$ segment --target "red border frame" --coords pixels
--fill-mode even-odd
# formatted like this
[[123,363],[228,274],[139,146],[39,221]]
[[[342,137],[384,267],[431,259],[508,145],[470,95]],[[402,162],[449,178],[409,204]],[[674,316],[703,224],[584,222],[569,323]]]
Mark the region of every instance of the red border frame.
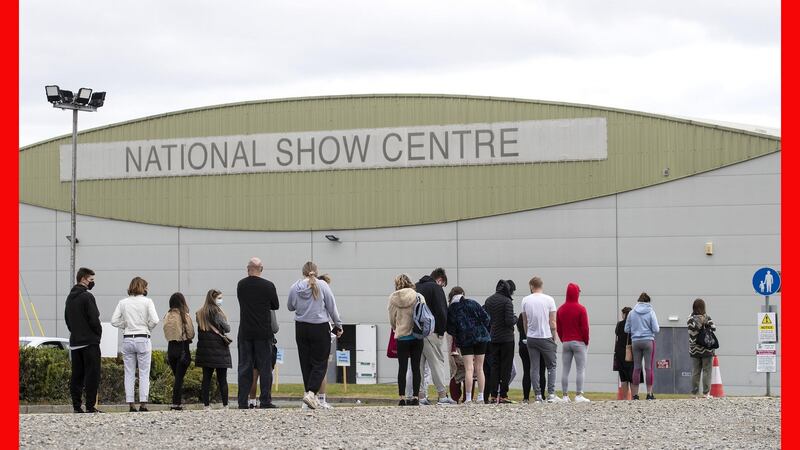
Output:
[[[0,208],[4,213],[4,220],[0,222],[0,227],[6,243],[12,243],[17,249],[17,253],[4,255],[0,260],[0,266],[5,274],[18,274],[19,192],[18,173],[19,139],[19,108],[8,107],[0,110],[0,139],[3,150],[0,154],[0,164],[10,170],[0,178],[0,192],[8,193],[0,197]],[[4,327],[0,327],[0,360],[5,368],[0,373],[0,383],[4,399],[1,404],[6,406],[0,408],[0,420],[3,429],[0,435],[0,443],[2,447],[19,446],[18,355],[18,320],[9,320]],[[5,23],[0,29],[0,49],[6,69],[1,72],[2,84],[5,88],[5,101],[10,105],[19,104],[19,3],[4,2],[3,8],[8,18],[15,17],[18,21]],[[16,167],[17,171],[11,176],[11,167]]]
[[[789,148],[788,152],[781,152],[781,274],[782,279],[781,294],[781,315],[784,324],[792,324],[798,309],[791,294],[793,290],[793,276],[798,239],[792,226],[796,212],[798,189],[796,179],[788,175],[793,173],[792,168],[798,168],[798,155],[794,154],[792,147],[796,139],[796,129],[798,121],[793,109],[794,102],[798,101],[798,86],[791,82],[796,69],[792,55],[798,36],[798,31],[790,26],[796,19],[800,6],[795,2],[782,2],[781,33],[781,74],[782,130],[781,149]],[[781,414],[782,448],[795,448],[800,446],[799,434],[785,427],[797,416],[798,407],[791,399],[796,398],[797,385],[790,381],[798,364],[791,356],[798,340],[793,326],[784,326],[781,332],[782,343],[781,386]],[[782,400],[789,398],[788,403]]]

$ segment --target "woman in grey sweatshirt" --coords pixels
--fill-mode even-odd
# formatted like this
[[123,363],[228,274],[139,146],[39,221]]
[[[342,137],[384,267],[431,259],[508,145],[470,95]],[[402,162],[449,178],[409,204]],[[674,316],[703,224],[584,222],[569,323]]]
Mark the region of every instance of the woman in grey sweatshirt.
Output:
[[302,401],[311,409],[320,407],[317,394],[327,370],[327,363],[331,345],[329,319],[333,321],[334,325],[333,333],[339,338],[342,333],[342,323],[338,313],[334,296],[329,286],[325,281],[317,279],[318,270],[316,265],[310,261],[305,263],[302,269],[303,278],[294,283],[290,290],[287,304],[289,311],[294,311],[296,328],[295,334],[301,370],[303,378],[305,394]]

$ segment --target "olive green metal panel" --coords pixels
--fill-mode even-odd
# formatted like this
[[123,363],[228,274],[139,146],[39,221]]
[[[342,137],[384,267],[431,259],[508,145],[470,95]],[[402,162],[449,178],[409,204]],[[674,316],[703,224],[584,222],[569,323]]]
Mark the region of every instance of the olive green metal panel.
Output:
[[[291,99],[242,103],[171,113],[82,132],[78,141],[82,143],[266,133],[596,117],[606,117],[608,126],[608,160],[598,161],[556,162],[526,164],[323,171],[319,172],[269,173],[114,180],[79,181],[78,185],[78,210],[80,214],[147,223],[197,228],[263,230],[355,229],[444,222],[546,207],[641,188],[733,164],[780,150],[780,138],[656,115],[588,106],[510,99],[428,95],[377,95]],[[59,145],[70,143],[69,135],[20,149],[20,202],[66,211],[70,209],[70,182],[59,182]]]

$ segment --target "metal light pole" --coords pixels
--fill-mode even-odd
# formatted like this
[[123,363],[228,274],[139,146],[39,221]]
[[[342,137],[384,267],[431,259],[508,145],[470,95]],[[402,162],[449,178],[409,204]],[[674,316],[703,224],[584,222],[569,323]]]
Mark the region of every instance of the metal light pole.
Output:
[[76,234],[77,172],[77,127],[79,111],[94,112],[99,108],[103,106],[106,93],[102,92],[92,93],[91,89],[81,88],[76,96],[71,91],[61,90],[57,85],[45,86],[48,101],[56,108],[68,110],[72,110],[73,114],[72,145],[71,190],[71,229],[69,238],[70,244],[70,269],[68,287],[72,286],[76,272],[75,267],[76,245],[78,241]]

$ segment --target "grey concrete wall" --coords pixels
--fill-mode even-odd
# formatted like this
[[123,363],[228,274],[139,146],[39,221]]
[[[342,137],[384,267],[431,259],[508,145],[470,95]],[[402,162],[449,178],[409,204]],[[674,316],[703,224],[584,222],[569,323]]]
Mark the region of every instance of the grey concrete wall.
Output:
[[[330,242],[323,237],[331,231],[272,233],[182,229],[79,216],[77,263],[97,270],[96,296],[102,319],[107,322],[133,276],[143,276],[150,284],[149,292],[160,315],[166,313],[168,296],[177,289],[185,294],[193,311],[200,307],[208,288],[222,289],[235,337],[239,314],[234,289],[250,256],[260,256],[265,262],[264,276],[276,283],[281,300],[279,346],[286,349],[286,363],[281,369],[281,382],[300,382],[292,315],[285,307],[286,294],[306,260],[314,260],[323,272],[330,272],[341,315],[346,323],[377,323],[379,383],[395,381],[397,362],[383,357],[389,334],[385,305],[396,273],[405,272],[417,279],[438,265],[448,270],[450,286],[461,285],[471,297],[482,303],[500,278],[514,279],[518,287],[514,306],[517,313],[529,279],[536,274],[544,279],[546,292],[563,304],[566,284],[574,281],[582,286],[581,300],[588,308],[592,328],[585,390],[616,390],[616,374],[610,370],[615,327],[621,307],[634,304],[639,292],[648,291],[662,326],[684,326],[694,298],[702,296],[719,327],[721,372],[726,392],[733,394],[762,394],[765,376],[755,373],[756,314],[763,299],[754,295],[750,282],[753,272],[762,265],[780,268],[780,153],[726,168],[648,188],[592,200],[543,209],[453,223],[381,229],[335,231],[341,242]],[[46,335],[69,336],[63,321],[63,302],[68,290],[69,214],[20,204],[20,290],[34,304]],[[30,334],[27,321],[20,305],[20,335]],[[166,348],[160,326],[154,333],[154,347]],[[714,242],[714,256],[705,256],[704,243]],[[781,373],[772,378],[778,393]],[[517,368],[521,378],[521,361],[516,357]],[[780,294],[772,299],[780,305]]]

